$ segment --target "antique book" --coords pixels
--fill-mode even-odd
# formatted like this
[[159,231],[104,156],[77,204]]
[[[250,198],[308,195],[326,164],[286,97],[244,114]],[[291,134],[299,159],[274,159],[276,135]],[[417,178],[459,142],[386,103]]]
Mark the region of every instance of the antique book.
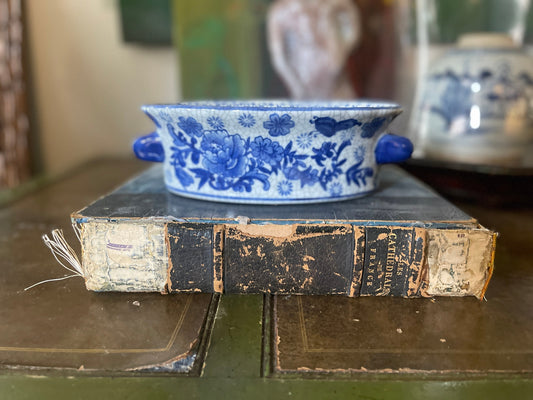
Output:
[[81,267],[87,289],[95,291],[151,291],[165,293],[192,292],[223,293],[334,294],[350,296],[391,296],[414,297],[449,296],[474,296],[482,298],[492,273],[496,233],[479,225],[476,221],[397,166],[386,166],[381,170],[379,189],[371,195],[348,201],[319,204],[268,206],[227,204],[184,198],[167,192],[164,185],[162,168],[157,164],[71,216],[73,224],[79,229],[82,252]]

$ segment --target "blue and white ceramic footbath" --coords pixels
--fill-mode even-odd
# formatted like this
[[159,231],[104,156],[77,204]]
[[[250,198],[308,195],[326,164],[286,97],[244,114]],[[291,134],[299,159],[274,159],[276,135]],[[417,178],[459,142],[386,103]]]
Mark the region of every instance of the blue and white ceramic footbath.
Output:
[[411,142],[403,137],[384,133],[388,125],[402,111],[397,104],[373,102],[351,102],[228,101],[216,102],[205,101],[167,105],[146,105],[141,108],[155,123],[157,131],[135,140],[134,151],[138,158],[149,161],[164,162],[165,182],[169,191],[182,196],[221,202],[267,204],[311,203],[343,200],[363,195],[375,190],[379,164],[401,162],[409,158],[413,149]]

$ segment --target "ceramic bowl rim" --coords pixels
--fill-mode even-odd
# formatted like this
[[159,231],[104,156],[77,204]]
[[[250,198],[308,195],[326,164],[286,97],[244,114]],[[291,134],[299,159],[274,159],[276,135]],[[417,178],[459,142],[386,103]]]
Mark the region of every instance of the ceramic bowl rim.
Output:
[[402,112],[402,108],[399,104],[392,102],[376,100],[368,100],[360,99],[353,101],[299,101],[271,99],[273,100],[232,100],[202,101],[183,102],[164,104],[146,104],[141,107],[144,112],[155,109],[178,109],[209,110],[216,111],[220,110],[265,111],[351,111],[376,111],[381,110],[394,111],[398,113]]

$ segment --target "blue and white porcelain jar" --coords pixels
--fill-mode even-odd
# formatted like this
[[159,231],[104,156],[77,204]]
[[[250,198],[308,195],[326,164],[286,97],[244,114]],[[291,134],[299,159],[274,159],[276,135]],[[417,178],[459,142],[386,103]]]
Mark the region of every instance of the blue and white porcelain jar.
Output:
[[406,138],[385,133],[387,126],[402,111],[398,105],[389,103],[367,102],[348,103],[334,102],[242,101],[228,102],[196,102],[167,105],[145,105],[142,110],[154,121],[157,131],[136,140],[134,147],[135,154],[143,160],[164,162],[165,180],[168,190],[182,196],[222,202],[270,204],[309,203],[342,200],[363,195],[375,190],[379,164],[404,161],[410,156],[413,149],[410,141]]
[[520,165],[533,141],[533,59],[515,45],[508,35],[485,33],[483,34],[469,34],[460,38],[457,47],[447,52],[433,64],[425,81],[425,88],[416,122],[420,138],[420,146],[427,158],[475,164],[502,165]]

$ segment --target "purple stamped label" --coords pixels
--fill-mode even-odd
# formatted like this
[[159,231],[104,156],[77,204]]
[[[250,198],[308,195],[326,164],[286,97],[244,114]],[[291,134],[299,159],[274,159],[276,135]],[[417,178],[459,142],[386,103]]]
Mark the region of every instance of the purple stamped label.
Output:
[[109,242],[106,244],[106,248],[118,251],[128,251],[132,249],[133,247],[133,245],[124,244],[114,243]]

